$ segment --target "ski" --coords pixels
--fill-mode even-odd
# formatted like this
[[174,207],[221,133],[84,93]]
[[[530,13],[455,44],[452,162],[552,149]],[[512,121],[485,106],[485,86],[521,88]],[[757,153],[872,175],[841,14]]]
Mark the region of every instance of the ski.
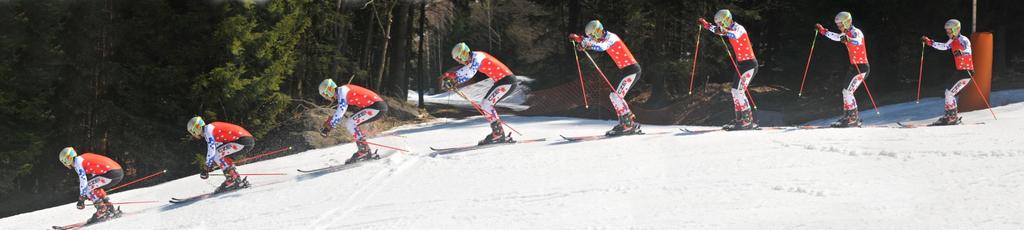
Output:
[[52,229],[59,230],[68,230],[77,229],[85,226],[85,222],[79,222],[81,223],[77,223],[63,226],[52,226]]
[[589,141],[606,139],[620,137],[628,136],[645,135],[654,135],[667,134],[672,132],[664,131],[660,132],[646,133],[641,131],[639,132],[630,134],[614,135],[610,136],[606,135],[598,135],[576,136],[568,136],[560,135],[565,141],[570,142],[576,142]]
[[62,226],[52,226],[52,229],[59,230],[71,230],[78,229],[95,224],[96,224],[122,217],[125,214],[121,211],[119,206],[115,209],[115,213],[110,216],[109,218],[97,221],[95,221],[91,218],[85,222],[81,222]]
[[476,145],[455,147],[445,148],[441,148],[429,147],[434,152],[429,155],[432,157],[436,157],[440,155],[444,155],[462,152],[489,148],[508,145],[530,143],[546,141],[546,138],[541,138],[537,139],[521,140],[516,141],[499,143],[488,144],[484,145]]
[[311,169],[297,169],[298,172],[310,174],[311,173],[327,173],[341,171],[357,167],[369,162],[371,162],[386,158],[398,152],[394,150],[389,150],[379,154],[375,158],[371,159],[358,161],[346,164],[328,166],[326,167]]
[[[957,126],[955,125],[945,125],[925,124],[905,124],[901,122],[897,122],[900,128],[913,128],[928,127],[949,126]],[[976,123],[968,123],[958,124],[961,125],[977,125],[986,124],[983,122],[978,122]]]
[[216,191],[208,193],[198,195],[186,198],[175,198],[173,196],[169,202],[173,204],[186,204],[210,198],[215,197],[222,194],[229,193],[251,187],[251,184],[247,180],[247,178],[243,178],[242,181],[243,184],[239,187],[234,189],[223,191]]

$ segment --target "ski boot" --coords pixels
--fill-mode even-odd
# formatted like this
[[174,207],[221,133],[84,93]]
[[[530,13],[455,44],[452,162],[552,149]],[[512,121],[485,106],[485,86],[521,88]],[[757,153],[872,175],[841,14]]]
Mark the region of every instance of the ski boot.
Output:
[[856,110],[846,110],[842,116],[836,121],[831,124],[830,127],[837,128],[857,127],[861,127],[863,121],[859,117],[859,112]]
[[94,201],[94,206],[97,210],[94,214],[86,223],[89,224],[101,222],[111,219],[115,218],[120,217],[122,213],[119,209],[115,209],[113,205],[110,203],[108,198],[105,197]]
[[355,162],[368,160],[379,159],[379,156],[375,152],[371,152],[369,147],[364,140],[356,141],[357,151],[347,160],[346,160],[345,164],[350,164]]
[[635,117],[632,113],[628,113],[618,117],[619,123],[612,129],[606,132],[605,136],[615,136],[624,135],[637,134],[641,132],[639,123],[635,122]]
[[235,166],[229,166],[223,170],[224,175],[226,180],[216,189],[214,193],[217,193],[229,191],[237,189],[242,188],[248,187],[248,181],[241,179],[239,175],[235,169]]
[[740,130],[756,130],[761,128],[753,120],[752,112],[749,108],[747,110],[735,112],[736,119],[732,120],[730,123],[723,126],[722,129],[727,131]]
[[957,125],[962,124],[962,117],[960,117],[959,118],[957,109],[953,109],[949,110],[946,110],[944,116],[941,117],[936,121],[929,125],[931,126],[938,126],[953,125]]
[[486,135],[484,139],[478,142],[478,145],[483,145],[501,143],[512,142],[510,136],[505,134],[501,125],[500,121],[495,121],[491,122],[490,126],[492,130],[492,133]]

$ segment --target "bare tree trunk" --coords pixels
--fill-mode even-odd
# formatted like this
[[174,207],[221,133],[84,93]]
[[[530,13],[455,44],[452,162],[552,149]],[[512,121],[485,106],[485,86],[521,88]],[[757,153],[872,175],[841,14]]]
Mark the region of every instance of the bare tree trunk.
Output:
[[424,34],[425,28],[426,2],[422,2],[420,6],[419,31],[418,30],[419,37],[418,50],[419,50],[417,59],[418,63],[418,77],[417,81],[418,103],[418,108],[424,108],[424,98],[423,94],[425,76],[426,72],[424,56],[425,51],[424,47],[425,33]]
[[380,50],[380,66],[379,66],[377,79],[375,82],[373,89],[379,92],[381,91],[381,86],[387,65],[387,58],[388,48],[391,38],[391,30],[393,23],[393,9],[396,4],[392,3],[385,3],[385,7],[387,11],[387,19],[386,21],[387,25],[382,32],[384,33],[384,37],[382,42],[382,46]]
[[388,71],[386,75],[388,78],[382,80],[383,87],[381,89],[384,94],[400,98],[407,98],[409,77],[406,73],[409,65],[409,55],[411,47],[412,15],[414,13],[411,2],[400,1],[393,12],[394,18],[393,31],[394,37],[390,53]]

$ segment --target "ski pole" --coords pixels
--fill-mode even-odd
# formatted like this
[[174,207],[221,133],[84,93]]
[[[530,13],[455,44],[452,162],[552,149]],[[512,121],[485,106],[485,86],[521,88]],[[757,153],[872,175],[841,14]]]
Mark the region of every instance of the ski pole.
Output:
[[[602,77],[613,93],[614,92],[616,91],[615,88],[610,82],[606,76],[600,68],[596,63],[589,53],[589,52],[584,51],[585,56],[589,59],[594,66],[595,68]],[[620,98],[621,100],[621,95]]]
[[697,37],[693,59],[693,63],[691,69],[691,77],[688,94],[692,94],[693,85],[695,76],[695,73],[700,44],[702,31],[701,32],[701,27],[698,25]]
[[[738,76],[738,80],[741,81],[743,80],[739,68],[738,70],[738,65],[728,49],[729,48],[722,37],[720,35],[720,39],[724,47],[723,49],[726,51],[728,56],[731,61]],[[743,86],[749,100],[753,108],[753,109],[757,110],[757,105],[749,91],[748,88],[749,82],[748,84]]]
[[289,147],[285,147],[278,149],[270,151],[257,155],[241,159],[234,161],[235,164],[241,163],[266,156],[275,154],[286,151],[287,150],[291,150],[292,148],[290,145]]
[[[876,113],[877,114],[875,115],[880,117],[880,113],[875,102],[868,86],[868,84],[866,81],[866,76],[862,81],[864,87],[868,94],[870,100]],[[862,74],[862,73],[859,68],[855,63],[854,66],[858,73],[858,75]]]
[[[456,92],[459,96],[468,102],[482,115],[486,116],[486,115],[481,108],[481,107],[471,100],[465,95],[460,91],[457,89],[452,89],[452,91]],[[521,136],[523,135],[518,131],[503,121],[502,119],[498,118],[497,121],[503,125],[504,125],[513,131]]]
[[403,152],[409,152],[407,150],[391,146],[384,145],[371,142],[367,141],[363,141],[363,143],[380,147],[386,148]]
[[805,71],[803,75],[803,79],[801,83],[800,88],[798,95],[798,97],[801,97],[808,72],[810,63],[811,63],[812,58],[815,45],[817,36],[818,36],[819,32],[815,30],[814,37],[812,40],[812,42],[805,67]]
[[923,77],[922,79],[923,73],[923,63],[925,44],[926,43],[922,42],[921,51],[920,61],[919,74],[919,78],[917,92],[917,96],[916,103],[919,103],[920,99],[921,84]]
[[[287,173],[238,173],[239,176],[271,176],[288,175]],[[225,174],[221,173],[212,173],[214,174],[209,174],[207,175],[214,176],[222,176]]]
[[573,47],[573,50],[578,71],[581,86],[582,94],[586,109],[589,109],[589,105],[586,93],[584,80],[583,79],[582,73],[581,66],[579,62],[578,52],[576,49],[576,42],[572,40],[570,40],[571,43]]
[[972,82],[976,89],[979,95],[983,100],[988,108],[994,119],[998,120],[995,113],[986,97],[981,92],[980,86],[978,86],[977,82],[974,78],[972,73],[968,70],[968,74],[971,78]]
[[138,179],[132,181],[115,187],[105,191],[107,192],[111,192],[127,186],[136,183],[143,181],[162,174],[166,173],[167,171],[168,170],[164,169],[157,172]]

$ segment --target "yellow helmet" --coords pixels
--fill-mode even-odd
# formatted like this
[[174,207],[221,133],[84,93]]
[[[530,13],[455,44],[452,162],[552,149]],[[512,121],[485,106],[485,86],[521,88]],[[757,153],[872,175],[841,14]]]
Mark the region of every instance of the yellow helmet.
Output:
[[186,127],[188,132],[194,137],[196,138],[200,138],[202,133],[203,127],[205,126],[205,122],[204,121],[200,116],[196,116],[196,117],[191,118],[188,122]]
[[834,21],[839,29],[843,31],[849,30],[852,26],[852,15],[848,12],[842,11],[844,12],[840,12],[835,16]]
[[60,153],[59,154],[59,159],[64,166],[68,168],[70,168],[74,161],[74,159],[77,155],[77,153],[73,147],[67,147],[63,149],[62,149]]
[[731,27],[732,23],[733,23],[733,19],[732,15],[730,11],[726,9],[722,9],[722,10],[717,11],[714,17],[714,22],[719,25],[717,26],[726,27]]
[[331,79],[324,79],[320,84],[318,88],[319,92],[320,95],[326,99],[332,101],[334,100],[336,89],[338,87],[336,83]]
[[950,19],[945,23],[944,28],[945,29],[948,36],[952,38],[960,34],[961,24],[957,19]]
[[451,52],[452,56],[452,58],[461,64],[468,64],[470,61],[470,55],[471,51],[469,47],[464,42],[460,42],[454,46]]
[[605,32],[602,23],[597,20],[592,20],[586,25],[585,30],[586,35],[587,35],[594,39],[603,39]]

